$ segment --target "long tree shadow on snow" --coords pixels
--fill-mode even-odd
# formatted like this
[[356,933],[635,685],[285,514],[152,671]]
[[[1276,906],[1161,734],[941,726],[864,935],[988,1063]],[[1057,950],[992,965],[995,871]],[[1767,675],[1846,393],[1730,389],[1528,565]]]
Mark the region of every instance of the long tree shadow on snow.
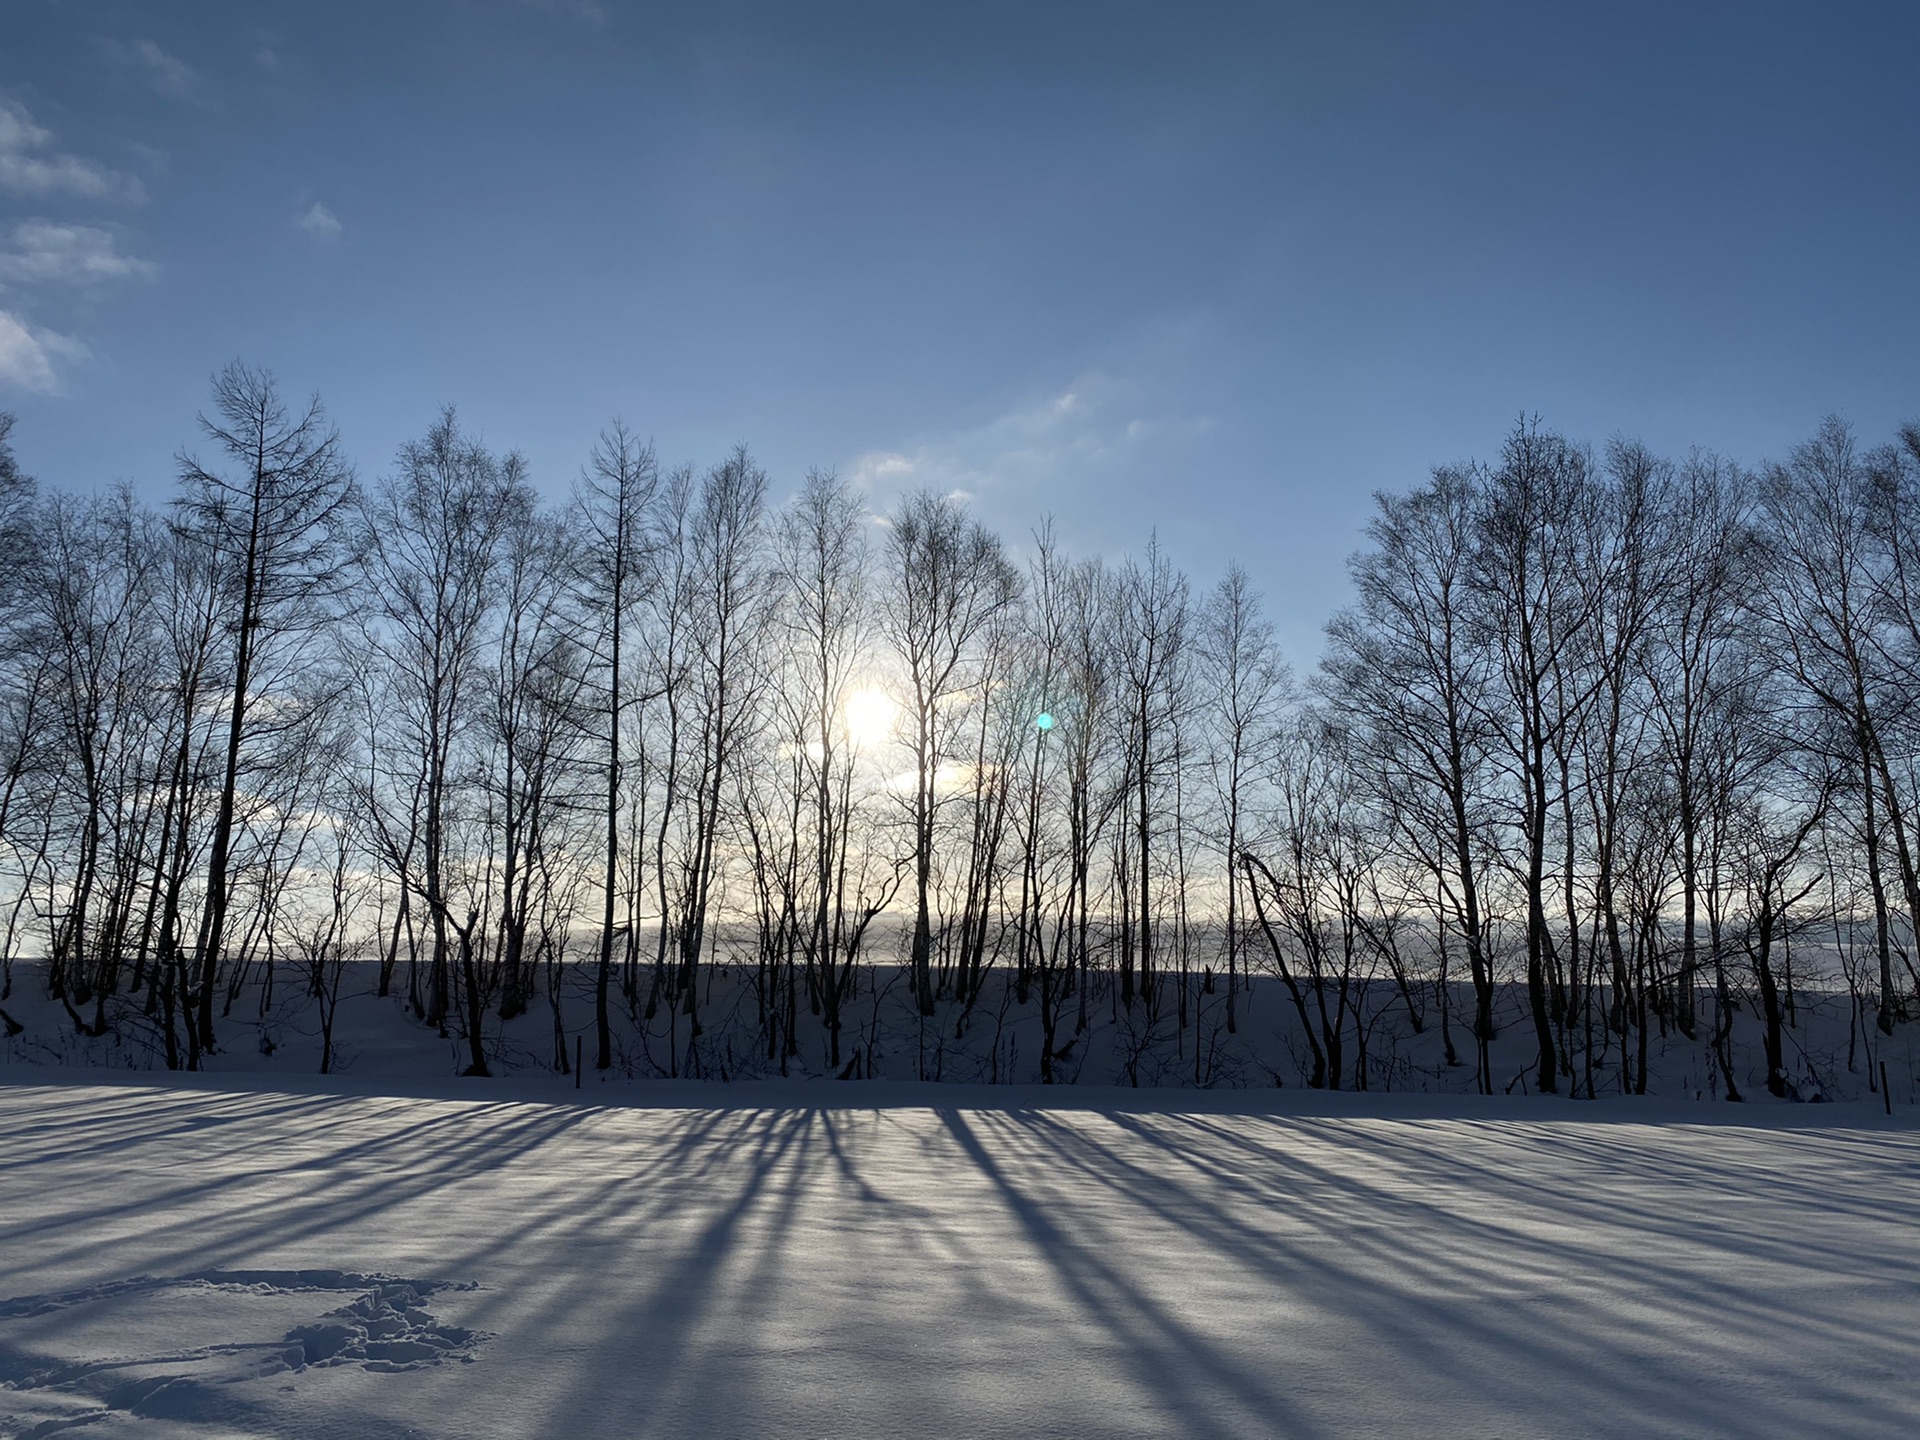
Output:
[[[509,1362],[516,1338],[577,1325],[583,1387],[552,1398],[548,1433],[674,1435],[701,1415],[779,1435],[838,1412],[844,1433],[883,1433],[856,1397],[884,1393],[890,1417],[923,1415],[929,1432],[974,1433],[1068,1433],[1077,1397],[1028,1388],[998,1400],[982,1387],[1040,1344],[1080,1356],[1087,1384],[1124,1393],[1141,1423],[1196,1436],[1336,1435],[1326,1347],[1345,1347],[1349,1368],[1430,1397],[1436,1422],[1463,1396],[1510,1416],[1608,1417],[1599,1433],[1735,1434],[1726,1399],[1753,1355],[1776,1355],[1791,1381],[1764,1434],[1819,1434],[1839,1414],[1853,1433],[1902,1433],[1914,1388],[1874,1391],[1821,1361],[1837,1354],[1893,1375],[1911,1370],[1902,1336],[1881,1334],[1847,1302],[1865,1286],[1920,1290],[1920,1252],[1884,1239],[1902,1235],[1920,1186],[1920,1139],[1905,1133],[1768,1132],[1485,1121],[1414,1124],[1338,1118],[1047,1109],[805,1107],[653,1110],[481,1101],[430,1103],[318,1095],[68,1091],[46,1086],[5,1124],[8,1170],[18,1185],[114,1163],[138,1169],[138,1184],[98,1186],[27,1213],[0,1213],[0,1299],[98,1258],[101,1236],[139,1229],[119,1279],[286,1265],[286,1257],[355,1247],[336,1263],[383,1270],[377,1239],[444,1216],[435,1281],[477,1280],[462,1323],[501,1334],[471,1369]],[[1211,1315],[1186,1295],[1188,1279],[1253,1296],[1230,1315]]]

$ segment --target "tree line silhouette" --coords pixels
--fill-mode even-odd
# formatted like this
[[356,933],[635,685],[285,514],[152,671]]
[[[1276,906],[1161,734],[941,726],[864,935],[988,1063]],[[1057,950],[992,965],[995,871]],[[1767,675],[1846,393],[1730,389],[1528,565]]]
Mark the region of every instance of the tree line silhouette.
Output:
[[1758,470],[1701,452],[1673,461],[1622,439],[1597,452],[1523,420],[1491,461],[1450,466],[1377,500],[1316,673],[1296,683],[1243,569],[1198,589],[1152,541],[1134,558],[1069,558],[1046,524],[1014,550],[951,496],[918,491],[877,514],[846,480],[814,471],[783,499],[744,447],[712,466],[668,468],[622,424],[602,433],[568,496],[543,501],[519,455],[491,450],[447,412],[363,483],[318,400],[290,404],[269,374],[236,363],[221,372],[168,504],[40,487],[17,468],[0,416],[0,904],[6,991],[20,960],[84,1035],[118,1034],[189,1070],[220,1049],[242,995],[298,986],[316,1014],[328,1069],[346,977],[359,975],[490,1073],[490,1034],[538,1005],[551,1013],[554,1068],[583,1029],[589,1067],[612,1068],[620,1024],[662,1030],[668,1071],[706,1072],[713,967],[724,966],[760,1060],[843,1072],[858,1059],[847,1010],[863,976],[891,966],[920,1024],[961,1033],[985,997],[1038,1023],[1038,1079],[1057,1080],[1099,1009],[1193,1058],[1239,1032],[1256,978],[1285,997],[1306,1084],[1367,1086],[1371,1029],[1390,1013],[1491,1094],[1499,1032],[1521,1026],[1539,1090],[1644,1094],[1651,1037],[1676,1031],[1703,1046],[1726,1098],[1740,1098],[1733,1017],[1756,1017],[1770,1092],[1797,1093],[1789,1040],[1808,993],[1845,995],[1849,1062],[1873,1052],[1920,998],[1920,546],[1920,426],[1866,450],[1838,420]]

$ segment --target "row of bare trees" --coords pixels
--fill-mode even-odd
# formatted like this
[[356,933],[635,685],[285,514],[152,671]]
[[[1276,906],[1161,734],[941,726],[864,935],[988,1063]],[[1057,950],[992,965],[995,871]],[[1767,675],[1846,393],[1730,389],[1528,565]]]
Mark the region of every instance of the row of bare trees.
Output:
[[[0,442],[3,957],[44,956],[43,983],[79,1032],[117,1035],[191,1069],[240,1033],[228,1017],[294,986],[320,1020],[323,1068],[338,1054],[334,1022],[349,974],[457,1046],[469,1074],[497,1067],[503,1026],[537,1010],[558,1070],[581,1034],[594,1066],[705,1074],[745,1045],[759,1066],[873,1074],[878,1038],[859,1034],[853,998],[898,978],[917,1075],[988,1020],[1038,1029],[1027,1070],[1048,1081],[1078,1076],[1100,1028],[1124,1071],[1222,1081],[1282,1025],[1308,1084],[1380,1083],[1382,1036],[1437,1033],[1444,1062],[1496,1089],[1502,1027],[1526,1035],[1526,1065],[1540,1089],[1645,1091],[1651,1034],[1695,1036],[1736,1095],[1733,1018],[1744,1004],[1761,1017],[1768,1088],[1788,1094],[1796,987],[1844,981],[1866,1047],[1906,1017],[1920,909],[1920,608],[1909,509],[1920,494],[1920,431],[1865,455],[1837,423],[1758,474],[1703,455],[1673,464],[1623,442],[1598,455],[1523,423],[1494,463],[1441,469],[1415,491],[1382,495],[1314,683],[1296,688],[1244,571],[1198,593],[1156,545],[1123,562],[1068,558],[1045,527],[1014,552],[954,498],[919,492],[877,516],[844,481],[815,472],[784,500],[744,448],[708,468],[667,468],[624,426],[604,432],[565,499],[542,498],[519,456],[494,452],[448,411],[363,484],[316,400],[290,406],[269,375],[236,364],[217,376],[201,454],[182,452],[172,504],[35,490]],[[1249,1023],[1256,976],[1285,1006]]]
[[[1620,441],[1598,456],[1527,423],[1512,432],[1497,464],[1441,468],[1417,491],[1380,497],[1367,548],[1352,562],[1358,601],[1331,623],[1321,691],[1357,816],[1348,832],[1290,866],[1292,888],[1347,884],[1370,892],[1350,910],[1357,930],[1413,916],[1446,970],[1468,972],[1479,1084],[1491,1089],[1496,990],[1507,954],[1522,967],[1540,1089],[1646,1091],[1649,1038],[1656,1026],[1704,1036],[1727,1097],[1740,1094],[1730,1044],[1733,1017],[1748,1003],[1762,1019],[1768,1089],[1788,1093],[1789,943],[1817,926],[1859,1013],[1889,1035],[1915,998],[1913,950],[1920,899],[1914,884],[1919,635],[1908,577],[1916,556],[1910,516],[1920,497],[1920,429],[1865,455],[1842,424],[1831,420],[1783,461],[1752,472],[1702,453],[1676,464]],[[1366,937],[1391,969],[1394,947]]]

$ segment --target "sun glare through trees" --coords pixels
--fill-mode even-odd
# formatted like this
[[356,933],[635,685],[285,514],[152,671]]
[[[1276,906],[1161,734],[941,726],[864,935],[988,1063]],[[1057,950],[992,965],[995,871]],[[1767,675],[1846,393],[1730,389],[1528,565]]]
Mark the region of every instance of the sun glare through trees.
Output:
[[1752,1440],[1920,1436],[1920,264],[1920,6],[1197,0],[1179,5],[571,0],[8,1],[0,10],[0,1440],[710,1440],[1350,1437]]

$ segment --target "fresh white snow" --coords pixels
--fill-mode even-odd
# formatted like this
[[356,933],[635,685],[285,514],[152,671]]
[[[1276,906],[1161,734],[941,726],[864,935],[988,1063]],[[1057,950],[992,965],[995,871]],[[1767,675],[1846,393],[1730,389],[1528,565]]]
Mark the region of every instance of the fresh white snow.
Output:
[[619,1105],[580,1104],[563,1083],[128,1077],[13,1070],[0,1094],[0,1436],[388,1439],[392,1437],[1601,1436],[1911,1436],[1920,1432],[1920,1140],[1908,1120],[1862,1106],[1767,1107],[1268,1092],[1230,1094],[839,1084],[634,1087]]

